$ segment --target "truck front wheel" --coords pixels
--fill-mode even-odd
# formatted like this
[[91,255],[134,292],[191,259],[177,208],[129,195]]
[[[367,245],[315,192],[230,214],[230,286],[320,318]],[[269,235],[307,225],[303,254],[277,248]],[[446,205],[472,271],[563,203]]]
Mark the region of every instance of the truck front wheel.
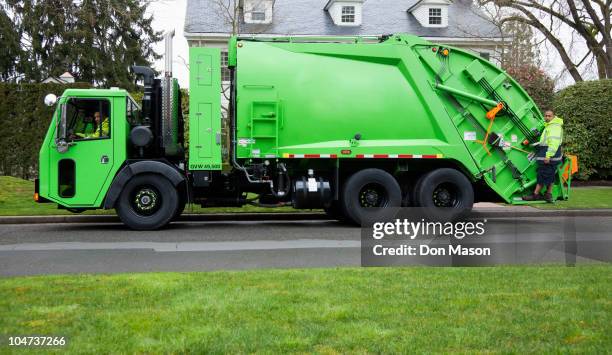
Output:
[[176,189],[165,177],[149,174],[135,176],[125,185],[117,202],[116,211],[123,223],[135,230],[154,230],[162,227],[169,223],[176,214],[179,207],[179,197]]
[[383,220],[389,217],[388,214],[393,212],[392,208],[396,208],[401,206],[402,198],[401,188],[395,178],[384,170],[376,169],[364,169],[352,175],[346,182],[341,199],[343,213],[355,223],[358,224],[370,223],[379,220]]

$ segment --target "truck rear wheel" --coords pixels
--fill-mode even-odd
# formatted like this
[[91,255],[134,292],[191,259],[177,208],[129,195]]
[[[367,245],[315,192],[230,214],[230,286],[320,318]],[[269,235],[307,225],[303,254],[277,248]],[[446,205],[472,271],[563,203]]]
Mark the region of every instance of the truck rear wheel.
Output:
[[470,211],[474,202],[474,193],[472,185],[465,175],[455,169],[447,168],[440,168],[428,173],[421,178],[415,187],[415,196],[418,206],[432,208],[453,208],[462,211]]
[[144,175],[139,175],[133,178],[125,185],[117,202],[116,209],[119,216],[123,223],[135,230],[153,230],[158,229],[168,224],[176,214],[179,207],[179,198],[177,190],[166,178],[160,176],[149,174]]
[[342,211],[350,220],[357,224],[369,223],[378,220],[385,219],[391,208],[396,207],[401,207],[402,197],[400,186],[394,177],[385,171],[378,169],[366,169],[353,174],[346,182],[341,199],[342,203]]

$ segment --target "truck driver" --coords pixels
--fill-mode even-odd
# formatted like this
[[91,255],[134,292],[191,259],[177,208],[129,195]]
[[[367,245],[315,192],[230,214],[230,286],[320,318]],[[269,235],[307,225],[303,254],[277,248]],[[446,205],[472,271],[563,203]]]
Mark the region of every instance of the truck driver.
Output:
[[94,115],[95,129],[92,133],[86,134],[88,133],[76,133],[76,135],[82,138],[94,138],[109,137],[109,118],[107,117],[101,120],[101,116],[100,112],[95,112]]

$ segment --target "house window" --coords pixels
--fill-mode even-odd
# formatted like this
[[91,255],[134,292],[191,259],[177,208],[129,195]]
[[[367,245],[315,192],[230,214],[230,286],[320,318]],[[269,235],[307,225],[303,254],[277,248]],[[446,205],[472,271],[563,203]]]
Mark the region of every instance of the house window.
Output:
[[252,21],[266,21],[266,15],[265,11],[254,11],[251,13],[251,17]]
[[488,52],[480,52],[479,55],[484,59],[488,61],[490,61],[490,53]]
[[341,18],[341,22],[344,23],[354,23],[355,21],[355,6],[344,6],[342,7]]
[[221,54],[221,78],[223,82],[227,82],[231,81],[231,73],[228,67],[228,52],[226,51],[222,51]]
[[429,24],[432,25],[441,25],[442,23],[442,9],[440,8],[429,8]]

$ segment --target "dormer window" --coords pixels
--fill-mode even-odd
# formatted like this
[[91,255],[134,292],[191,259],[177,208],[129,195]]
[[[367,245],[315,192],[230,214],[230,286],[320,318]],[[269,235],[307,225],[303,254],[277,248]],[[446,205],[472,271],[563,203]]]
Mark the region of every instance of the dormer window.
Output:
[[355,22],[355,6],[343,6],[342,9],[341,18],[341,22],[344,23],[351,23],[351,24]]
[[269,24],[272,22],[273,8],[273,0],[244,0],[243,10],[244,12],[244,20],[246,23],[257,24]]
[[448,27],[448,23],[449,9],[453,3],[451,0],[419,0],[408,9],[408,12],[414,16],[421,26],[435,28],[443,28]]
[[362,22],[363,0],[329,0],[324,9],[326,11],[327,11],[335,26],[349,26],[353,27],[360,26]]
[[442,23],[442,9],[440,8],[429,8],[429,24],[432,25],[441,25]]

